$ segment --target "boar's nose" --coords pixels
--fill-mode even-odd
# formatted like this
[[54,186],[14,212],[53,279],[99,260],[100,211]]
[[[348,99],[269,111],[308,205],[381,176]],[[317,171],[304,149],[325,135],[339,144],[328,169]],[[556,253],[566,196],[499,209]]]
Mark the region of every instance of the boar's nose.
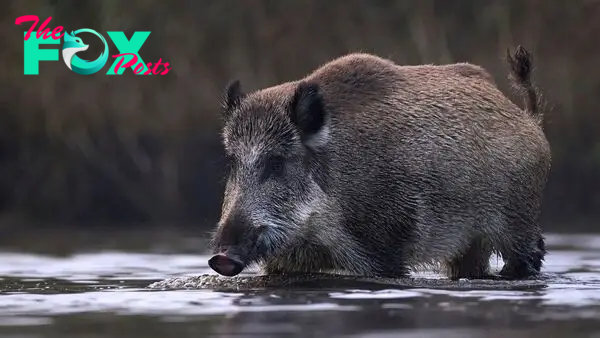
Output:
[[211,269],[220,274],[224,276],[231,277],[238,275],[244,269],[244,264],[237,257],[233,255],[229,255],[225,253],[220,253],[215,255],[209,259],[208,263]]
[[216,236],[214,256],[209,259],[208,263],[211,269],[224,276],[232,277],[238,275],[245,268],[247,263],[252,260],[249,256],[255,244],[256,235],[255,234],[256,230],[251,224],[249,218],[239,209],[231,213],[224,219],[220,225]]
[[252,229],[248,218],[239,211],[235,211],[226,217],[219,230],[218,241],[218,246],[222,249],[229,247],[236,247],[241,245],[247,238],[246,234]]

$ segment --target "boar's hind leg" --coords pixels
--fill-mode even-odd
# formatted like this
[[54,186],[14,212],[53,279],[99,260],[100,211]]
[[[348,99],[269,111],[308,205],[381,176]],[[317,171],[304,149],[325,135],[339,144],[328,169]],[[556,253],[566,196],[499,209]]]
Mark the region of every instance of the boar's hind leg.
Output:
[[448,278],[454,280],[462,278],[475,279],[479,279],[490,278],[489,269],[489,261],[492,251],[491,247],[488,242],[480,238],[472,240],[467,250],[456,256],[445,264]]
[[540,271],[546,250],[545,251],[544,240],[540,233],[517,236],[508,249],[501,253],[505,263],[503,268],[500,272],[501,276],[508,279],[525,279],[537,275]]
[[500,272],[501,276],[507,279],[525,279],[537,275],[540,271],[544,257],[546,253],[542,232],[538,222],[539,212],[539,206],[531,207],[529,201],[538,201],[538,206],[540,197],[534,189],[530,189],[530,194],[521,199],[515,199],[510,209],[506,210],[509,222],[504,241],[499,247],[503,259],[505,263],[503,268]]

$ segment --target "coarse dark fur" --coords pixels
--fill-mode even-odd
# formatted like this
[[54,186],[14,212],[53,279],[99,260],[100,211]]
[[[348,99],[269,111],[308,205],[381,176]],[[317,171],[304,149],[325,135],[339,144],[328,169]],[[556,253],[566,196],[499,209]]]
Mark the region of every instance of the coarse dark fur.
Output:
[[500,254],[505,263],[500,275],[506,278],[527,278],[539,273],[545,253],[544,242],[539,221],[541,202],[551,162],[550,148],[541,127],[542,115],[538,108],[538,94],[531,82],[531,56],[520,46],[508,60],[515,86],[524,94],[525,109],[521,109],[500,92],[489,73],[478,66],[467,63],[440,65],[401,66],[383,58],[366,54],[350,54],[327,63],[305,78],[246,94],[237,80],[225,91],[223,139],[230,166],[221,219],[213,237],[214,252],[234,255],[245,265],[259,262],[266,273],[335,271],[354,275],[396,277],[405,275],[412,269],[442,264],[450,278],[485,278],[489,276],[489,259],[493,252]]

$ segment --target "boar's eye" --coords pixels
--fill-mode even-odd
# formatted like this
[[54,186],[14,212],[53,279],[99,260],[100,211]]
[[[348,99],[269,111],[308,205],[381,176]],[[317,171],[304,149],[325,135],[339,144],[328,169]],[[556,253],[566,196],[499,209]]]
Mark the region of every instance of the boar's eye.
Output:
[[273,156],[268,158],[265,164],[266,164],[263,173],[262,178],[265,179],[272,176],[281,176],[284,170],[285,164],[285,159],[281,156]]

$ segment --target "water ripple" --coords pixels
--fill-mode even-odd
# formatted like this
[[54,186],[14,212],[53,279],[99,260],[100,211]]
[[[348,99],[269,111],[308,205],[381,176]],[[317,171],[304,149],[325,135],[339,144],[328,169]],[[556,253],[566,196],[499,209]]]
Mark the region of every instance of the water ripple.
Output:
[[38,336],[35,327],[60,330],[64,327],[72,328],[73,322],[94,324],[99,321],[110,325],[124,321],[137,323],[145,318],[149,319],[125,336],[155,337],[165,324],[174,335],[186,325],[194,325],[202,331],[225,335],[266,336],[273,334],[299,334],[309,329],[314,333],[345,333],[349,336],[359,331],[367,335],[405,337],[423,337],[439,334],[434,328],[447,328],[447,338],[461,332],[468,336],[485,336],[477,325],[511,336],[526,326],[529,336],[567,337],[577,327],[600,329],[592,324],[600,319],[600,237],[549,235],[548,240],[549,253],[544,266],[543,288],[511,288],[509,284],[489,284],[485,289],[469,288],[469,282],[463,282],[464,288],[446,288],[443,283],[427,288],[427,283],[439,282],[442,277],[431,272],[415,273],[415,278],[423,281],[421,286],[370,288],[367,283],[351,286],[298,289],[268,288],[231,292],[219,292],[211,289],[155,290],[146,287],[153,282],[176,277],[183,278],[211,273],[207,265],[207,256],[198,255],[98,252],[59,257],[5,252],[0,254],[0,333],[13,328],[12,334]]

